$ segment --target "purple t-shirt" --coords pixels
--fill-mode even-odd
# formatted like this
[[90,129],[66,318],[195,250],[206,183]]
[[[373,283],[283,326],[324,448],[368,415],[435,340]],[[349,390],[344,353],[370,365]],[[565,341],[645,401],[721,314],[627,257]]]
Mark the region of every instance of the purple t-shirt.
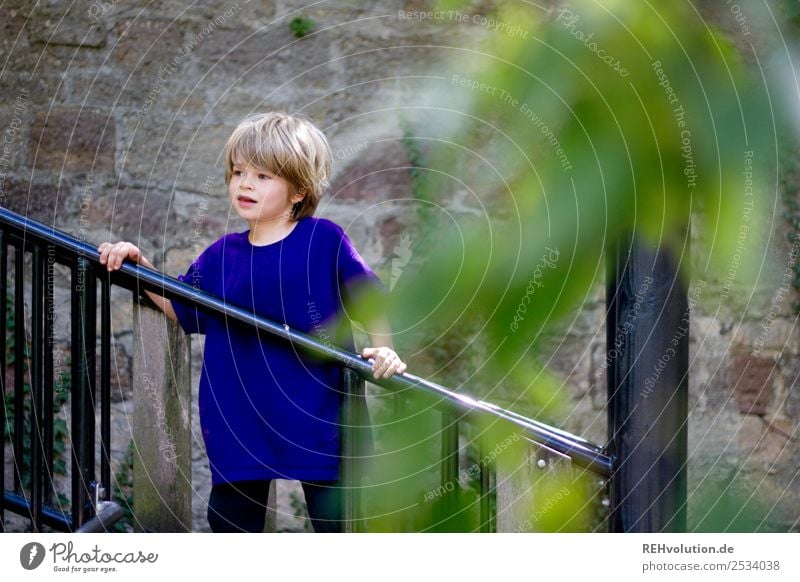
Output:
[[[244,480],[277,478],[304,480],[332,480],[338,478],[340,452],[339,417],[342,400],[341,367],[299,352],[288,343],[172,301],[179,322],[185,332],[206,334],[199,398],[200,419],[214,484]],[[306,217],[282,240],[266,246],[253,246],[248,239],[249,231],[226,235],[208,247],[179,279],[239,307],[250,310],[267,319],[316,336],[320,340],[353,351],[353,336],[345,307],[365,282],[385,292],[382,283],[355,249],[341,227],[326,219]]]

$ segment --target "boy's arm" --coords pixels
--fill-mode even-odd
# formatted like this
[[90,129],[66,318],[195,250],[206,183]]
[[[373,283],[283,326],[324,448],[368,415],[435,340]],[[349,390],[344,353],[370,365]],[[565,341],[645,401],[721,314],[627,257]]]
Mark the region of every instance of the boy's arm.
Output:
[[374,362],[372,369],[374,378],[388,378],[395,374],[403,374],[407,367],[394,350],[390,325],[388,319],[384,316],[379,316],[372,321],[367,331],[371,345],[376,347],[368,347],[363,349],[361,354],[362,358],[373,358]]
[[[100,263],[107,265],[108,271],[118,270],[127,258],[138,264],[155,270],[154,265],[142,255],[140,250],[134,245],[125,241],[114,243],[104,242],[98,248],[100,255]],[[164,312],[167,317],[174,321],[177,321],[177,316],[172,306],[171,301],[153,292],[145,291],[148,296],[156,306]]]

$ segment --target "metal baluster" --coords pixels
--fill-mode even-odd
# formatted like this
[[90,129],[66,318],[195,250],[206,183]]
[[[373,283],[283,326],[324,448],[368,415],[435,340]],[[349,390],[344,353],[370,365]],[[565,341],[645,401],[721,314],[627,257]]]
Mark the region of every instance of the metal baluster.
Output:
[[443,494],[441,522],[448,520],[453,516],[457,508],[457,502],[460,486],[458,481],[459,461],[459,445],[458,441],[459,431],[459,422],[455,415],[448,411],[442,411],[441,416],[442,425],[441,436],[441,482]]
[[[7,332],[6,319],[7,297],[7,245],[5,232],[0,229],[0,296],[2,303],[2,313],[0,313],[0,397],[0,422],[2,422],[2,433],[5,434],[7,419],[5,403],[6,383],[6,351],[7,345],[6,336]],[[0,492],[0,533],[5,532],[4,525],[5,503],[4,499],[5,485],[5,447],[0,445]]]
[[486,456],[485,445],[482,439],[479,438],[479,458],[480,480],[480,531],[483,533],[494,533],[496,530],[496,516],[492,506],[494,492],[492,486],[492,479],[494,472],[491,462],[485,462]]
[[24,453],[24,363],[25,331],[24,308],[24,258],[22,246],[18,244],[15,248],[15,263],[14,267],[15,275],[14,316],[14,440],[13,444],[14,456],[14,491],[18,493],[22,491],[22,477]]
[[40,247],[34,246],[32,252],[32,272],[31,305],[32,322],[31,333],[31,358],[30,369],[31,391],[30,432],[31,517],[32,521],[32,531],[37,532],[41,531],[42,519],[42,477],[43,419],[42,351],[42,335],[44,319],[43,314],[43,259]]
[[101,279],[101,376],[100,381],[101,405],[101,482],[104,488],[103,500],[109,501],[111,493],[111,475],[110,462],[111,428],[110,416],[111,400],[110,371],[111,352],[110,273]]
[[365,383],[353,369],[343,367],[343,382],[345,397],[343,415],[342,471],[343,493],[343,503],[345,522],[345,531],[352,532],[362,531],[361,514],[361,493],[360,489],[362,477],[360,463],[361,450],[360,441],[361,433],[364,422],[362,411],[365,404]]
[[72,473],[72,514],[73,528],[79,528],[90,516],[91,484],[94,480],[94,383],[95,373],[96,297],[95,278],[88,260],[79,256],[73,269],[72,286],[72,441],[73,456]]
[[47,245],[47,257],[45,265],[45,291],[44,296],[45,308],[45,337],[44,370],[43,376],[44,394],[43,402],[44,408],[44,482],[43,487],[44,503],[49,504],[52,500],[54,491],[53,478],[54,454],[54,392],[55,388],[53,355],[54,349],[54,337],[55,315],[53,289],[54,283],[54,266],[56,249],[54,245]]

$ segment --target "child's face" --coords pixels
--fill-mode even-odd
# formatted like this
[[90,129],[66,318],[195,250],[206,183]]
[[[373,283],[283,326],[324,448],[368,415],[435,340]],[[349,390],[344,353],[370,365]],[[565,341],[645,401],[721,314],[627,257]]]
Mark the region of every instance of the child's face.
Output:
[[302,199],[302,195],[292,194],[293,188],[286,180],[266,170],[256,168],[250,165],[234,163],[229,186],[229,192],[231,203],[241,218],[252,224],[262,221],[272,221],[287,218],[291,215],[292,204]]

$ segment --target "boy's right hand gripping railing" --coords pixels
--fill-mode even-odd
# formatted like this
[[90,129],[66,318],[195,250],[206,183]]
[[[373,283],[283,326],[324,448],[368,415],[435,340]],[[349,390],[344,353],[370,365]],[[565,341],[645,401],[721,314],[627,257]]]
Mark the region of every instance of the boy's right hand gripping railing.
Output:
[[[442,412],[442,452],[440,465],[442,484],[453,483],[458,472],[459,426],[489,419],[510,423],[521,436],[544,449],[569,458],[574,466],[591,472],[605,479],[612,474],[614,460],[602,447],[571,434],[486,402],[456,392],[407,372],[388,379],[373,379],[370,362],[353,353],[326,344],[309,335],[265,319],[161,273],[127,262],[119,270],[110,274],[110,284],[117,285],[138,293],[148,290],[193,306],[203,311],[284,339],[302,350],[342,364],[347,397],[343,424],[348,428],[343,436],[343,473],[347,484],[345,509],[350,530],[361,529],[358,517],[360,479],[357,444],[350,428],[363,425],[360,413],[364,410],[365,380],[389,390],[423,394],[435,398],[435,404]],[[6,232],[41,247],[54,246],[59,254],[77,257],[92,272],[109,280],[105,267],[99,263],[99,254],[94,246],[67,234],[0,208],[0,232]],[[481,462],[480,469],[482,531],[492,531],[494,527],[489,503],[490,467]]]

